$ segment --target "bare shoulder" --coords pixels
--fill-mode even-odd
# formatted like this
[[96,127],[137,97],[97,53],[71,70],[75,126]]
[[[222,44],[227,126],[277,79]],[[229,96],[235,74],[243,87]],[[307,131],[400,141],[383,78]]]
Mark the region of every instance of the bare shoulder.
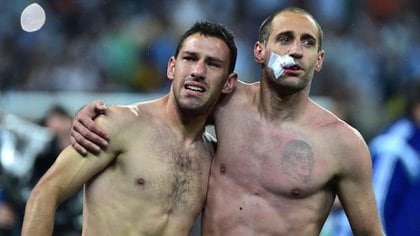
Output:
[[110,106],[107,110],[107,114],[106,115],[113,119],[123,119],[121,120],[128,119],[132,119],[139,116],[142,104],[143,103],[134,103],[136,104],[124,105],[114,105]]
[[235,109],[242,104],[246,104],[249,106],[250,102],[254,99],[256,95],[259,90],[259,82],[253,83],[247,83],[240,81],[238,81],[236,85],[235,90],[231,93],[224,96],[218,104],[218,105],[215,110],[220,110],[227,109],[232,110],[230,109]]
[[129,120],[131,116],[133,116],[131,111],[130,110],[127,106],[117,105],[113,105],[109,107],[108,106],[106,113],[99,116],[95,120],[96,123],[102,128],[106,130],[112,135],[116,131],[121,128],[121,124],[122,125]]
[[360,144],[360,142],[365,143],[365,142],[360,132],[345,121],[341,119],[334,114],[330,111],[315,103],[311,103],[313,104],[312,112],[312,116],[310,119],[314,121],[315,125],[320,126],[324,132],[328,132],[329,136],[339,143],[341,143],[344,145],[349,145],[351,146]]
[[145,107],[148,106],[141,103],[134,103],[136,104],[124,105],[113,105],[108,108],[106,114],[98,117],[95,121],[99,126],[107,131],[110,135],[111,140],[110,144],[114,144],[119,146],[126,141],[127,138],[134,136],[133,131],[134,133],[133,127],[138,127],[145,122],[148,118],[147,110]]
[[347,167],[351,169],[355,168],[359,168],[363,166],[370,166],[371,161],[368,147],[361,133],[355,128],[329,111],[317,105],[316,104],[317,116],[320,117],[317,125],[320,127],[322,137],[328,142],[328,146],[332,149],[335,157],[344,165],[341,166]]
[[363,137],[359,131],[355,128],[350,125],[346,122],[335,116],[332,119],[335,121],[331,123],[330,131],[338,146],[339,147],[345,151],[344,153],[346,153],[351,150],[355,151],[359,149],[366,150],[367,146],[365,141]]
[[121,128],[120,126],[128,125],[134,122],[138,122],[147,119],[149,112],[147,111],[153,110],[149,107],[153,105],[146,103],[135,103],[128,105],[114,105],[110,106],[107,110],[106,115],[102,115],[98,117],[99,119],[99,123],[103,122],[105,124],[111,126],[109,127]]
[[242,81],[238,81],[237,85],[237,89],[239,94],[245,93],[246,94],[255,94],[258,90],[259,92],[260,86],[260,82],[248,83]]

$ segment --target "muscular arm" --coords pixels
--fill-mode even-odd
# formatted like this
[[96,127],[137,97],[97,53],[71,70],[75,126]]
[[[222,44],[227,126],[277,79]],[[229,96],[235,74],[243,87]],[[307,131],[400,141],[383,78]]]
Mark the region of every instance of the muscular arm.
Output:
[[354,235],[384,235],[380,222],[372,185],[372,166],[369,151],[366,144],[363,139],[357,131],[353,130],[354,131],[345,137],[349,137],[341,151],[343,155],[342,163],[343,167],[338,184],[338,197],[347,216],[351,226]]
[[[90,154],[84,157],[79,154],[70,146],[67,146],[59,155],[55,162],[37,184],[31,193],[26,206],[23,226],[22,231],[22,236],[29,235],[52,235],[54,222],[55,213],[58,206],[65,200],[75,193],[90,179],[106,167],[115,157],[113,148],[101,153],[97,156]],[[108,121],[102,117],[96,120],[98,123],[107,125]]]

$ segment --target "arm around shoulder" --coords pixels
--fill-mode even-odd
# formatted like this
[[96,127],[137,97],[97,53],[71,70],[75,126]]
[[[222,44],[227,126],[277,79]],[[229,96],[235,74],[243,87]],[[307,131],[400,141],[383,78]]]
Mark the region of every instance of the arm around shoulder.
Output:
[[86,155],[88,151],[94,153],[98,153],[101,149],[105,149],[107,145],[108,138],[108,133],[95,123],[94,120],[97,117],[102,114],[106,114],[106,108],[105,104],[101,101],[97,101],[85,106],[80,110],[76,114],[72,123],[72,127],[70,133],[70,140],[72,145],[77,151],[83,155]]

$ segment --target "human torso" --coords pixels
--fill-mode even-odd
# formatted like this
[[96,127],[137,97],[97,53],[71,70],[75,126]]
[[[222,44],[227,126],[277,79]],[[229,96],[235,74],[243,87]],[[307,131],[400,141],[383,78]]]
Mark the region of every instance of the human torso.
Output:
[[117,142],[124,142],[124,147],[115,159],[109,166],[90,181],[85,187],[84,210],[84,235],[188,235],[196,217],[200,213],[206,197],[209,170],[212,156],[211,144],[200,140],[187,145],[177,137],[169,125],[165,122],[165,118],[155,114],[149,105],[140,106],[140,113],[138,118],[128,119]]
[[281,123],[268,121],[260,115],[252,100],[257,87],[248,85],[240,85],[228,102],[218,108],[216,122],[218,146],[210,178],[208,196],[204,214],[203,229],[204,235],[318,235],[323,223],[326,219],[335,197],[333,181],[339,165],[334,154],[335,147],[331,147],[332,137],[329,137],[332,125],[322,121],[331,118],[324,118],[314,122],[305,122],[298,124],[291,122],[285,122]]

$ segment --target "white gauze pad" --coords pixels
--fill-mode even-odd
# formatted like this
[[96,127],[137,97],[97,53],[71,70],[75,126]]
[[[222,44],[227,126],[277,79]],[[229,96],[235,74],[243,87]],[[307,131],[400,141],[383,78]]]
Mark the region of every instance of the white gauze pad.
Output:
[[284,70],[284,67],[289,66],[291,66],[295,64],[294,60],[291,56],[287,55],[284,55],[282,56],[275,53],[271,52],[270,58],[268,63],[268,67],[272,69],[274,72],[275,78],[278,79],[279,79]]

